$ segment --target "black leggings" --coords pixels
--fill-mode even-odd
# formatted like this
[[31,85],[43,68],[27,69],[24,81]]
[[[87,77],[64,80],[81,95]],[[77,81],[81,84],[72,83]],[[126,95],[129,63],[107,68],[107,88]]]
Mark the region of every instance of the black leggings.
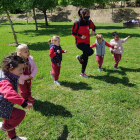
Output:
[[93,50],[94,49],[90,48],[90,44],[81,43],[77,43],[79,44],[76,44],[77,48],[81,50],[82,52],[83,50],[83,53],[80,57],[80,59],[84,59],[83,60],[82,66],[81,73],[84,73],[87,65],[88,59],[88,57],[92,55],[93,54]]

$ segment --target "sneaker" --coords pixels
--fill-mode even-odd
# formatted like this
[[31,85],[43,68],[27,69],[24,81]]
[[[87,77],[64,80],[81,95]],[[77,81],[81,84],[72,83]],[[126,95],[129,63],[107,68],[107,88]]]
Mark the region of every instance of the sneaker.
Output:
[[17,135],[15,139],[9,139],[12,140],[27,140],[27,138],[25,137],[19,137]]
[[83,62],[83,60],[79,58],[81,57],[77,55],[76,57],[81,65]]
[[60,82],[56,80],[53,82],[58,85],[60,85]]
[[118,70],[117,66],[114,66],[114,69]]
[[85,78],[89,78],[88,77],[85,73],[82,73],[79,75]]
[[98,68],[98,71],[101,72],[103,70],[100,68]]
[[0,129],[3,130],[3,124],[4,123],[0,122]]
[[28,99],[28,100],[32,101],[36,100],[34,98],[30,96]]
[[51,72],[50,70],[51,79],[52,77],[54,80],[54,76]]

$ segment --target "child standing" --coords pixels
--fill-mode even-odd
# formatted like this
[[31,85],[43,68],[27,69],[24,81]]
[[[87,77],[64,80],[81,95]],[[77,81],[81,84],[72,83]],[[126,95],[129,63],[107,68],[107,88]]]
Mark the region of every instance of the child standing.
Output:
[[19,90],[22,97],[26,100],[31,103],[34,103],[34,99],[31,95],[31,81],[36,75],[37,71],[37,67],[34,61],[34,59],[30,54],[29,50],[26,44],[22,44],[18,46],[17,49],[17,55],[23,58],[26,64],[26,66],[24,68],[23,72],[20,76],[19,81]]
[[24,108],[28,108],[29,110],[33,108],[32,104],[28,103],[26,103],[25,99],[24,99],[18,95],[17,90],[18,89],[17,85],[17,81],[20,75],[22,74],[25,64],[24,60],[20,57],[15,54],[17,53],[11,53],[11,54],[3,59],[1,66],[2,71],[0,71],[0,116],[3,119],[4,123],[0,122],[0,129],[7,132],[7,136],[12,140],[26,140],[26,138],[24,137],[20,137],[16,136],[15,127],[19,125],[21,123],[25,116],[25,111],[20,109],[14,108],[14,104],[17,104],[23,107]]
[[112,45],[111,45],[108,43],[103,39],[103,35],[101,34],[97,34],[96,37],[96,43],[95,43],[89,47],[93,48],[96,47],[95,50],[96,59],[98,63],[98,71],[102,71],[101,68],[101,67],[103,63],[104,56],[105,52],[105,45],[112,48],[116,49],[117,48],[115,45],[115,47]]
[[113,38],[110,42],[110,44],[119,47],[116,49],[111,48],[110,51],[110,52],[114,54],[113,57],[113,58],[115,61],[114,65],[114,69],[119,69],[117,67],[120,60],[121,60],[122,54],[124,50],[123,51],[122,43],[123,43],[129,39],[131,37],[129,36],[124,39],[120,39],[119,36],[119,34],[117,32],[113,32],[112,34]]
[[54,83],[58,85],[60,85],[60,82],[58,80],[60,72],[62,57],[62,53],[66,53],[67,51],[62,49],[60,46],[60,37],[58,36],[53,36],[52,39],[51,38],[48,42],[50,46],[49,57],[50,55],[51,59],[52,71],[50,71],[50,74],[53,79],[54,79]]

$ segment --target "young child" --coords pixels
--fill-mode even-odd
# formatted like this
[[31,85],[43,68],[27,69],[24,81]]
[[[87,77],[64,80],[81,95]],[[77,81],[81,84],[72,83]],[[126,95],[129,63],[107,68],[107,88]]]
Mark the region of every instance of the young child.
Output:
[[17,104],[21,106],[26,109],[27,107],[29,110],[33,108],[33,105],[29,103],[26,103],[25,99],[24,99],[18,95],[18,91],[17,82],[20,75],[22,74],[25,64],[24,60],[20,57],[15,54],[17,53],[11,53],[11,54],[3,59],[3,61],[1,65],[0,78],[0,116],[3,119],[4,123],[0,122],[0,129],[7,132],[7,136],[12,140],[26,140],[26,138],[24,137],[20,137],[16,136],[15,127],[19,125],[21,123],[25,116],[25,111],[14,107],[14,104]]
[[102,71],[101,68],[101,67],[103,63],[104,56],[105,52],[105,45],[112,48],[116,49],[117,48],[115,45],[115,47],[112,45],[111,45],[108,43],[103,39],[103,35],[101,34],[97,34],[96,37],[96,43],[95,43],[89,47],[93,48],[96,47],[95,50],[96,59],[98,63],[98,71]]
[[22,44],[18,46],[17,49],[17,55],[23,58],[26,64],[26,66],[24,68],[23,72],[20,76],[19,81],[19,90],[22,97],[30,103],[34,103],[34,99],[31,95],[31,81],[36,75],[37,71],[37,67],[34,61],[34,59],[30,54],[29,50],[26,44]]
[[110,44],[119,47],[116,49],[111,48],[110,51],[110,52],[114,54],[113,57],[113,58],[115,61],[114,65],[114,69],[119,69],[117,67],[120,60],[121,60],[122,54],[124,50],[123,51],[122,43],[123,43],[128,40],[129,37],[130,39],[130,36],[126,37],[125,39],[121,39],[119,38],[119,34],[117,32],[113,32],[112,34],[113,38],[110,42]]
[[49,56],[51,57],[52,72],[51,70],[50,73],[50,74],[53,79],[54,79],[54,83],[58,85],[60,85],[60,82],[58,80],[60,72],[61,63],[62,59],[62,53],[66,53],[67,51],[62,49],[60,46],[60,37],[58,36],[53,36],[51,40],[50,38],[48,42],[50,46]]

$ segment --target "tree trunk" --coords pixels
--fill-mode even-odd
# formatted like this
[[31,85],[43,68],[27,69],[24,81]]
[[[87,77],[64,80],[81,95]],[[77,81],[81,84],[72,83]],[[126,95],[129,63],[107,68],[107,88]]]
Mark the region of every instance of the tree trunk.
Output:
[[17,44],[18,46],[17,38],[15,33],[14,28],[12,24],[12,21],[11,20],[8,12],[6,8],[5,12],[7,13],[7,16],[9,20],[13,33],[16,45]]
[[33,8],[34,19],[35,21],[36,30],[38,30],[37,22],[35,12],[35,8]]
[[121,1],[121,8],[122,6],[122,0]]
[[27,25],[28,23],[28,10],[26,10],[26,15]]
[[46,11],[47,10],[43,11],[45,19],[46,26],[48,26],[47,15],[46,16]]

